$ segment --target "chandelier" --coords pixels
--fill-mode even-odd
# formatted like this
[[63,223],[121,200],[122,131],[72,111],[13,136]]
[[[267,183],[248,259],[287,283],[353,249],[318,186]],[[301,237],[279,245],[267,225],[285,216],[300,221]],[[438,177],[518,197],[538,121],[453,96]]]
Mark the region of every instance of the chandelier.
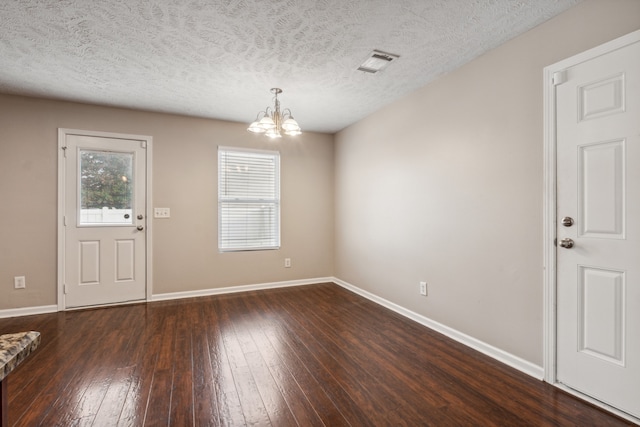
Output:
[[292,136],[298,135],[302,133],[298,124],[294,119],[291,111],[287,108],[282,111],[280,109],[280,103],[277,96],[282,93],[282,89],[278,88],[272,88],[270,92],[274,94],[274,108],[268,107],[263,111],[259,111],[255,121],[251,123],[247,130],[254,133],[265,133],[266,136],[273,138],[279,138],[284,134]]

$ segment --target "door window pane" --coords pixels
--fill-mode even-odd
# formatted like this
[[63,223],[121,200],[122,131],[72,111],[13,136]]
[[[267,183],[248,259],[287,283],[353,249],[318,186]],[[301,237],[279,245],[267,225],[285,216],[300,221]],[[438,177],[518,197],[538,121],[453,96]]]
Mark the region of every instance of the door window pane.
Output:
[[133,169],[134,153],[109,152],[88,150],[80,150],[80,189],[79,224],[84,225],[107,224],[133,224]]

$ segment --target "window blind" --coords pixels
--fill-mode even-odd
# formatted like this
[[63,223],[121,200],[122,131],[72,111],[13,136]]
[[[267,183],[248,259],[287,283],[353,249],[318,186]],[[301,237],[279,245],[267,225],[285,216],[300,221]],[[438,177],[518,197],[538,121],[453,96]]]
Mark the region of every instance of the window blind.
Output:
[[218,147],[218,158],[219,181],[218,190],[219,216],[219,251],[263,250],[280,248],[280,222],[279,153],[271,151],[244,150],[236,148]]

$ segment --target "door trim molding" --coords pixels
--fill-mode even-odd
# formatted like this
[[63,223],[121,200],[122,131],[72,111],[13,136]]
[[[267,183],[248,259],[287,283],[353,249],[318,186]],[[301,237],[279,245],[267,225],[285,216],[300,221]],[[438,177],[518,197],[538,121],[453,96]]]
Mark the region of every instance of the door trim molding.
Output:
[[58,128],[58,174],[57,189],[58,193],[57,220],[57,307],[59,311],[65,311],[64,285],[65,251],[65,233],[64,222],[66,181],[65,176],[65,161],[64,148],[67,135],[77,135],[118,139],[131,139],[144,141],[146,145],[145,155],[146,169],[146,190],[145,213],[146,222],[145,227],[145,237],[146,253],[145,258],[146,280],[145,286],[146,290],[146,301],[151,301],[153,288],[152,247],[152,230],[153,226],[152,207],[152,152],[153,140],[152,136],[93,131],[63,128]]
[[556,268],[557,264],[555,240],[557,227],[556,202],[556,119],[556,91],[554,83],[554,75],[571,67],[634,43],[640,42],[640,29],[616,39],[546,67],[543,71],[544,133],[544,166],[543,223],[543,256],[544,263],[543,282],[543,358],[544,380],[566,391],[618,415],[635,422],[639,420],[626,413],[573,390],[557,382],[556,345],[557,302],[556,298],[557,284]]

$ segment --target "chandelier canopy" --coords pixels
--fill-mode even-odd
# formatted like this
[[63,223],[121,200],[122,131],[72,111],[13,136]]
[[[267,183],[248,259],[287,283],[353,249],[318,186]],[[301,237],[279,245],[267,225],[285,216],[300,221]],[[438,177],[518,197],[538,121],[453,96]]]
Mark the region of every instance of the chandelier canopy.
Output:
[[273,138],[280,138],[283,133],[287,135],[294,136],[298,135],[302,133],[298,124],[294,119],[290,109],[280,110],[280,103],[277,96],[282,93],[282,89],[278,88],[272,88],[270,92],[274,94],[274,107],[268,107],[264,110],[259,112],[254,122],[250,124],[247,130],[254,133],[263,133],[267,136]]

